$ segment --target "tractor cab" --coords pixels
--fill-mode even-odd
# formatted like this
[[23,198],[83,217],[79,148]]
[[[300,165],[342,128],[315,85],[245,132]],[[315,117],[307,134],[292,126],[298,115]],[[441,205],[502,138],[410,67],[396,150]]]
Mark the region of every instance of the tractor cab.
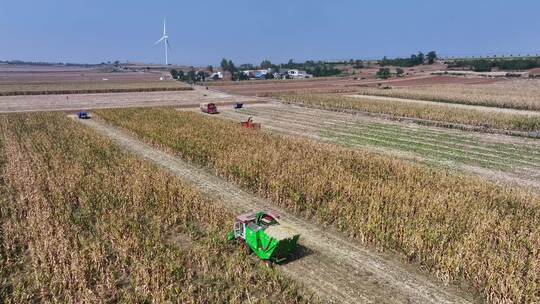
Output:
[[275,213],[264,211],[259,212],[247,213],[237,216],[235,219],[233,233],[234,231],[234,238],[245,238],[245,232],[246,228],[250,229],[250,230],[255,232],[260,230],[264,230],[268,227],[272,225],[278,224],[277,220],[280,216]]

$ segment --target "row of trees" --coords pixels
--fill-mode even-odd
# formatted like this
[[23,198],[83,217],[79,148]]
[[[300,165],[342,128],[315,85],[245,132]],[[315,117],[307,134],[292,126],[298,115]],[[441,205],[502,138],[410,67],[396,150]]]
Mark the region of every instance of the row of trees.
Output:
[[380,66],[386,66],[411,67],[427,63],[428,64],[433,64],[436,59],[437,59],[437,55],[435,51],[431,51],[424,55],[421,51],[417,54],[413,54],[408,58],[399,58],[389,59],[385,56],[380,62]]
[[245,64],[240,66],[240,68],[237,68],[233,62],[233,61],[229,59],[223,58],[220,64],[221,67],[223,71],[227,71],[231,74],[232,80],[248,80],[249,78],[248,76],[241,72],[241,70],[250,69],[252,68],[252,65],[247,65]]
[[[339,65],[349,64],[349,61],[340,61],[332,62],[318,61],[308,60],[303,63],[297,63],[290,59],[286,64],[280,64],[279,68],[286,69],[297,69],[304,70],[308,73],[313,75],[314,77],[318,77],[333,76],[341,74],[341,70],[338,69],[334,66]],[[356,61],[357,65],[363,67],[361,61]],[[355,61],[351,59],[351,64],[355,64]]]
[[181,70],[179,71],[173,68],[170,72],[173,79],[174,79],[190,83],[200,82],[204,82],[210,75],[210,74],[204,71],[199,71],[191,70],[186,73],[185,72]]
[[540,67],[540,57],[533,58],[527,58],[505,59],[478,59],[462,60],[458,60],[448,66],[453,67],[469,68],[475,71],[480,72],[486,72],[490,71],[494,68],[497,68],[501,70],[523,70]]
[[[378,72],[376,73],[376,77],[382,79],[387,79],[391,77],[392,75],[392,74],[389,68],[383,67],[384,68],[380,68]],[[403,76],[404,72],[404,70],[400,68],[397,68],[395,74],[398,78],[399,77]]]

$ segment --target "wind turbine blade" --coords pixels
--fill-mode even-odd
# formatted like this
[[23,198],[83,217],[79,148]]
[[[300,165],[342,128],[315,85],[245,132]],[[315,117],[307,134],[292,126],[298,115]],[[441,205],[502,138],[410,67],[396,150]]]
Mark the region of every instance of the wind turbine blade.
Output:
[[166,36],[166,20],[164,17],[164,23],[163,32],[163,36]]
[[172,49],[170,45],[170,43],[168,39],[166,39],[165,42],[170,52],[171,50],[172,52]]
[[161,37],[158,41],[156,41],[154,45],[156,45],[163,41],[165,38],[165,36]]

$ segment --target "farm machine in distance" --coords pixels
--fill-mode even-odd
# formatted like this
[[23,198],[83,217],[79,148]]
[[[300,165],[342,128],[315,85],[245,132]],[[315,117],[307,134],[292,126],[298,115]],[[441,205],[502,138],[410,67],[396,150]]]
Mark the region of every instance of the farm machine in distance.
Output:
[[85,111],[81,111],[77,113],[77,117],[80,119],[90,119],[90,115],[86,112]]
[[212,114],[217,114],[219,113],[217,107],[215,103],[204,103],[200,105],[200,108],[203,113]]
[[250,118],[246,121],[241,121],[240,124],[243,128],[252,129],[259,129],[261,128],[261,124],[259,123],[254,123],[251,117],[248,117]]

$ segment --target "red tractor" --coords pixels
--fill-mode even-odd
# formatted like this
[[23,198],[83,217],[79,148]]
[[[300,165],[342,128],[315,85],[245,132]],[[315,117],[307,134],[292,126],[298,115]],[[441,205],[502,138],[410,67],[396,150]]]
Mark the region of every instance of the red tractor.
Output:
[[204,103],[200,105],[200,108],[203,113],[212,114],[218,114],[217,106],[213,103]]

